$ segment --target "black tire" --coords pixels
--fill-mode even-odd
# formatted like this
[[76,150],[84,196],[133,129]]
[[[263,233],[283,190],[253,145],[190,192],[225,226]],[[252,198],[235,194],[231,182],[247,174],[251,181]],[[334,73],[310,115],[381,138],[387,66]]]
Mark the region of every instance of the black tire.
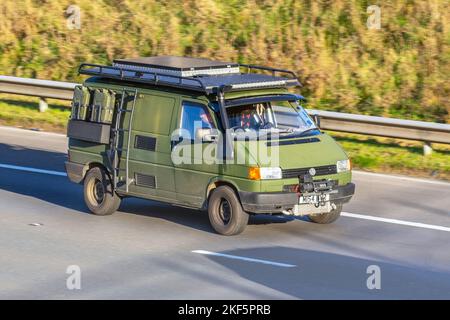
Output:
[[328,213],[319,214],[313,215],[309,215],[309,218],[314,222],[320,224],[329,224],[337,220],[340,216],[342,209],[342,204],[337,204],[335,209]]
[[229,236],[238,234],[244,231],[248,223],[249,216],[243,209],[239,200],[239,199],[233,189],[227,186],[220,186],[213,190],[208,202],[208,212],[210,223],[215,231],[220,234]]
[[120,198],[113,190],[112,184],[109,176],[103,168],[95,167],[89,170],[84,180],[84,197],[86,205],[93,214],[102,216],[111,214],[118,210],[121,200]]

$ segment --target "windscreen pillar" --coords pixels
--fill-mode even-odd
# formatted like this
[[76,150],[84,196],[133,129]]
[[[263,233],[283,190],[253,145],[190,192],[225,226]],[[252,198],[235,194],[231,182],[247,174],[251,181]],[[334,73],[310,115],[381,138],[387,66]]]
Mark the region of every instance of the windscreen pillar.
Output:
[[224,133],[220,135],[219,139],[218,158],[226,160],[234,160],[234,153],[233,138],[229,129],[229,125],[228,116],[226,110],[224,93],[226,89],[225,85],[218,88],[217,94],[221,120],[223,129],[224,129]]

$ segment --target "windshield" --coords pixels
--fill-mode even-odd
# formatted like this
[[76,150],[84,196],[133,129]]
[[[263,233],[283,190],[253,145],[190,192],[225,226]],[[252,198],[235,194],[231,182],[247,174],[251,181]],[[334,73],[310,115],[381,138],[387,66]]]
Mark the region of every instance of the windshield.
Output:
[[227,113],[229,120],[229,127],[236,132],[245,132],[254,131],[258,132],[264,130],[276,131],[282,134],[303,133],[317,128],[312,120],[303,108],[298,101],[269,101],[260,103],[240,105],[227,108]]

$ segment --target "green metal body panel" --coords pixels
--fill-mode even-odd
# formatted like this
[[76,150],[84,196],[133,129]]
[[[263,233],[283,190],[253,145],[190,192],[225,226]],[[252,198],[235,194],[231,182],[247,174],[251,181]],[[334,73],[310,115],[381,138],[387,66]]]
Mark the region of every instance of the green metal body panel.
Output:
[[[170,138],[171,133],[180,126],[182,101],[189,101],[207,105],[215,98],[192,92],[134,84],[109,82],[96,79],[89,79],[83,84],[92,90],[104,88],[119,93],[125,88],[129,90],[137,90],[138,94],[130,133],[131,137],[129,160],[129,179],[138,174],[154,176],[156,187],[141,186],[131,182],[127,195],[169,202],[175,204],[197,208],[203,207],[207,198],[208,187],[215,182],[228,183],[238,191],[259,192],[282,192],[284,186],[298,183],[298,178],[254,181],[247,178],[249,166],[271,166],[262,163],[254,151],[263,141],[235,142],[235,153],[240,148],[245,150],[245,161],[240,164],[220,164],[196,163],[188,164],[174,165],[171,158],[172,148]],[[316,136],[320,141],[312,143],[296,144],[279,146],[279,166],[283,169],[300,168],[335,164],[339,160],[347,159],[347,156],[340,146],[329,136],[323,133]],[[111,170],[107,154],[108,146],[81,141],[69,138],[69,158],[71,162],[88,165],[98,163]],[[226,93],[226,98],[230,99],[260,95],[289,93],[287,90],[274,89],[270,90],[258,90]],[[351,181],[351,171],[327,176],[319,176],[314,179],[329,179],[338,180],[339,185],[345,185]],[[141,149],[136,147],[137,136],[156,139],[154,150]],[[130,113],[123,114],[121,127],[128,129]],[[124,132],[119,146],[123,149],[127,149],[128,133]],[[203,150],[212,145],[208,143],[190,145],[190,149],[199,148]],[[220,121],[217,114],[210,108],[208,109],[217,126]],[[124,170],[126,154],[121,154],[120,167]],[[130,109],[132,101],[128,101],[126,108]]]

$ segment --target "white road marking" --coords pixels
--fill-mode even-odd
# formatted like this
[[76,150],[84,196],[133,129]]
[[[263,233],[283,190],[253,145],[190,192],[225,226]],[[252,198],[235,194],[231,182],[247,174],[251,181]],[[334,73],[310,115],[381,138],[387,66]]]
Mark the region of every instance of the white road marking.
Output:
[[385,218],[367,215],[357,214],[347,212],[343,212],[342,211],[341,216],[347,217],[367,220],[376,221],[387,223],[402,225],[415,227],[436,230],[450,232],[450,227],[446,227],[421,223],[406,221],[402,220]]
[[414,182],[426,183],[446,186],[450,188],[450,182],[443,181],[430,179],[426,179],[416,178],[405,176],[397,175],[393,175],[378,173],[363,171],[356,170],[352,170],[352,173],[358,175],[358,174],[378,177],[385,178],[392,178],[397,179]]
[[68,175],[64,172],[49,170],[40,169],[29,167],[17,166],[13,165],[3,164],[0,163],[0,168],[2,168],[16,170],[29,172],[46,174],[60,176],[66,176]]
[[257,259],[245,257],[226,254],[213,252],[202,250],[194,250],[190,252],[206,255],[209,255],[223,257],[233,259],[246,261],[251,262],[259,263],[276,266],[281,267],[289,267],[287,268],[298,267],[295,265],[289,264],[276,262],[267,260]]
[[62,137],[66,137],[66,134],[57,133],[53,132],[44,131],[40,131],[28,129],[15,127],[5,126],[0,126],[0,130],[9,131],[15,131],[19,133],[30,133],[38,135],[48,135]]
[[[407,221],[395,219],[383,218],[374,216],[358,214],[346,212],[342,212],[341,215],[347,217],[381,222],[415,227],[436,230],[450,232],[450,227],[441,226]],[[274,265],[284,267],[297,267],[293,265],[281,263],[264,260],[242,257],[218,253],[211,252],[202,250],[195,250],[191,252],[193,252],[208,255],[212,255],[225,257],[233,259],[238,259],[246,261],[262,263]],[[68,175],[64,172],[27,167],[5,164],[0,163],[0,168],[16,170],[37,173],[53,175],[58,176],[66,176]],[[445,184],[449,185],[448,183]]]

